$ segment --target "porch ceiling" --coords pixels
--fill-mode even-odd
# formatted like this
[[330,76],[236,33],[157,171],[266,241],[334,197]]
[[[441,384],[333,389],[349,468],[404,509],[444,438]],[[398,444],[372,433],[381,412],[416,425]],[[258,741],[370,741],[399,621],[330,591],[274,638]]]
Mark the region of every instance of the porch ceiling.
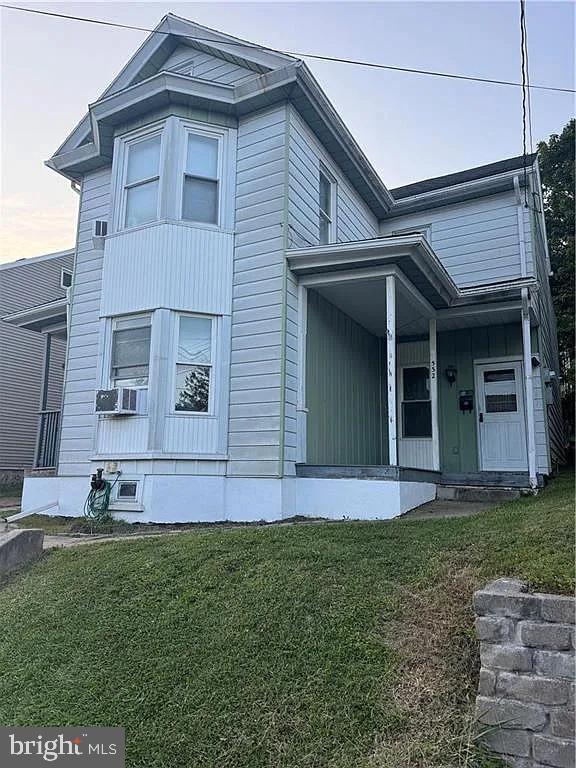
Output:
[[[386,337],[386,278],[382,277],[369,280],[313,286],[320,294],[371,333],[380,337]],[[422,307],[418,305],[402,283],[398,282],[397,287],[396,318],[397,335],[419,335],[428,333],[430,313],[425,313]]]
[[[386,300],[385,277],[371,279],[311,286],[321,295],[371,333],[380,337],[386,337]],[[438,332],[481,326],[500,325],[520,322],[521,301],[496,303],[441,310],[435,312]],[[413,336],[427,336],[429,331],[429,320],[431,316],[422,305],[415,302],[414,298],[402,283],[398,280],[397,285],[396,318],[396,332],[398,337]]]

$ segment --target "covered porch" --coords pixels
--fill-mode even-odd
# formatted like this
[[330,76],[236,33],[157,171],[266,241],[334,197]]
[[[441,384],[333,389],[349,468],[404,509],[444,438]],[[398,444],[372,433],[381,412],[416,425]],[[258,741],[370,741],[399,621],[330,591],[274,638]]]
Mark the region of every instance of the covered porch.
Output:
[[538,321],[530,304],[527,281],[469,289],[458,289],[423,236],[416,234],[288,251],[290,269],[298,276],[299,326],[298,454],[296,472],[299,477],[367,479],[430,483],[463,483],[481,485],[537,486],[538,482],[534,412],[534,380],[538,381],[535,325]]
[[44,338],[44,356],[42,366],[42,377],[33,471],[55,470],[57,465],[60,437],[61,408],[48,408],[51,371],[54,364],[52,357],[53,340],[57,339],[66,342],[68,335],[68,298],[62,298],[2,317],[3,321],[22,328],[42,334]]

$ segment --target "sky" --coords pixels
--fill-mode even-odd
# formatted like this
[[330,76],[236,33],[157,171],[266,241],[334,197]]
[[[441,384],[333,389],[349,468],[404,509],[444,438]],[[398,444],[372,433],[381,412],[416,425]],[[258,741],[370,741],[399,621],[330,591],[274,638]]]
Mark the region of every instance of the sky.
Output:
[[[78,199],[68,181],[43,165],[147,36],[145,32],[113,28],[2,9],[0,13],[0,262],[74,247]],[[18,5],[152,28],[169,11],[238,37],[287,51],[320,54],[515,81],[520,79],[519,2],[307,2],[232,2],[188,3],[130,2],[98,3],[90,2],[24,3]],[[310,68],[388,188],[522,154],[521,89],[384,71],[307,59]],[[574,88],[574,3],[526,0],[531,83]],[[533,90],[531,100],[533,143],[561,130],[574,113],[574,95]]]

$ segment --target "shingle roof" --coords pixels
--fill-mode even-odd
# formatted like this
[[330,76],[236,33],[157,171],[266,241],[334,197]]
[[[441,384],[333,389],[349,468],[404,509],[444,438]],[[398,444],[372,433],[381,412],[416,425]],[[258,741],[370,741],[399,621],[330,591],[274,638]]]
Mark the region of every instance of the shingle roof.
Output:
[[[397,200],[417,195],[455,185],[477,180],[494,175],[524,168],[524,155],[516,157],[450,174],[424,180],[389,190],[393,196]],[[526,167],[532,167],[537,153],[526,155]]]

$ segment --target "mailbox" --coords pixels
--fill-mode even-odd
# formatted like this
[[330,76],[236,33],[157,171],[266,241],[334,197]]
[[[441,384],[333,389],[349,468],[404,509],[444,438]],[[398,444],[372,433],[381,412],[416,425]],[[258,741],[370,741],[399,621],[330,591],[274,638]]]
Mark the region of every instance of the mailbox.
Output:
[[460,411],[465,412],[471,412],[474,407],[474,394],[472,390],[461,390],[459,393],[459,405]]

